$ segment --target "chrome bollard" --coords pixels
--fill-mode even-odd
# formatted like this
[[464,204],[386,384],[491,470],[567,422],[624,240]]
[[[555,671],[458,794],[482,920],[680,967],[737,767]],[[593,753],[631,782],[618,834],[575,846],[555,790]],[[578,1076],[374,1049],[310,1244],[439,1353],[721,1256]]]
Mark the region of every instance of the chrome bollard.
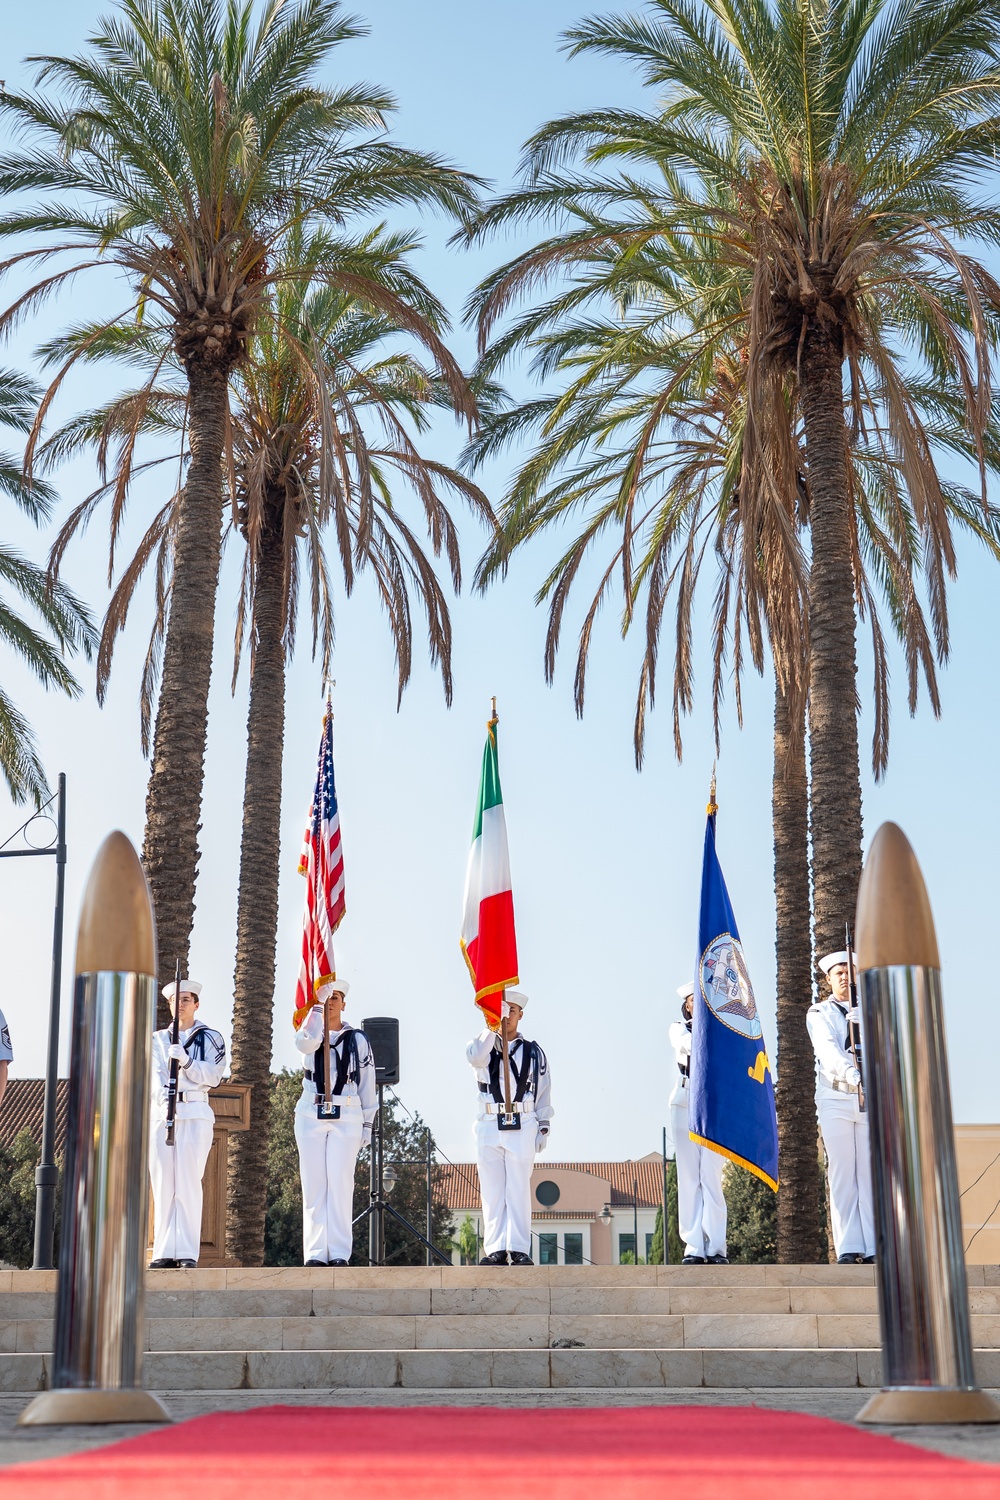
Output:
[[56,1309],[53,1388],[37,1396],[19,1416],[19,1425],[170,1421],[159,1400],[141,1388],[144,1335],[144,1284],[147,1231],[147,1164],[151,1048],[156,1006],[156,936],[150,895],[138,857],[127,837],[113,832],[98,852],[85,892],[77,943],[63,1211]]
[[916,857],[903,832],[888,822],[878,830],[866,862],[859,891],[856,930],[877,1243],[876,1265],[883,1362],[883,1389],[866,1403],[856,1420],[868,1423],[965,1423],[1000,1422],[1000,1404],[976,1387],[973,1357],[943,1013],[940,962],[929,899]]

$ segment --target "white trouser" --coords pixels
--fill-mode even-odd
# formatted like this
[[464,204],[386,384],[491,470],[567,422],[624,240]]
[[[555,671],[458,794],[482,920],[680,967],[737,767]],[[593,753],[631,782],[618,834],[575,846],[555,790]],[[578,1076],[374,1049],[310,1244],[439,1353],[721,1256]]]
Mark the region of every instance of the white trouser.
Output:
[[522,1123],[521,1130],[499,1131],[494,1114],[477,1119],[475,1130],[483,1215],[483,1244],[484,1256],[503,1251],[531,1254],[531,1182],[537,1135],[537,1120],[532,1112],[520,1116]]
[[827,1157],[832,1232],[836,1254],[875,1255],[875,1243],[870,1158],[868,1113],[860,1111],[858,1094],[819,1087],[816,1094],[819,1121]]
[[727,1207],[722,1187],[722,1178],[725,1159],[719,1154],[695,1143],[689,1137],[688,1103],[686,1098],[671,1105],[671,1119],[676,1161],[678,1200],[678,1226],[685,1254],[706,1258],[726,1253]]
[[153,1196],[154,1234],[151,1259],[198,1260],[200,1253],[203,1197],[202,1180],[213,1139],[213,1120],[178,1116],[175,1121],[174,1146],[166,1145],[165,1116],[154,1110],[152,1117],[149,1151],[149,1169]]
[[353,1245],[353,1196],[356,1162],[362,1144],[363,1116],[361,1107],[342,1105],[340,1119],[321,1121],[316,1115],[316,1092],[310,1088],[301,1095],[295,1110],[294,1132],[299,1155],[303,1205],[303,1259],[328,1263],[334,1260],[350,1261]]

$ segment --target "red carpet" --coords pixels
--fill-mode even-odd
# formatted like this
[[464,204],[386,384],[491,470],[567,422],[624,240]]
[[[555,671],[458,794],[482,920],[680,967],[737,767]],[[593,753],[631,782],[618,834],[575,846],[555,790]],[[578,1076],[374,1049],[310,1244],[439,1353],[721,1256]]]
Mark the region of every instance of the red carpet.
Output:
[[268,1407],[206,1416],[85,1454],[0,1470],[0,1500],[68,1495],[74,1500],[174,1500],[192,1492],[213,1500],[282,1500],[294,1496],[346,1495],[361,1500],[438,1500],[463,1493],[538,1496],[546,1500],[579,1500],[588,1492],[633,1500],[663,1500],[669,1493],[717,1496],[721,1500],[896,1500],[999,1500],[1000,1469],[935,1455],[882,1436],[819,1418],[742,1407],[590,1408],[556,1409]]

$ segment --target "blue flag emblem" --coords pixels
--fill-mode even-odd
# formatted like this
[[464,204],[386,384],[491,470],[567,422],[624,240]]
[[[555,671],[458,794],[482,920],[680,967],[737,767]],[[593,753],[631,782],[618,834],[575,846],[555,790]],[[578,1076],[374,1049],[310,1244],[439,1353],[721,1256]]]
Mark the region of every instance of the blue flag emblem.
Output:
[[692,1140],[723,1155],[765,1181],[775,1191],[778,1187],[778,1140],[772,1076],[754,996],[730,900],[716,852],[715,837],[716,805],[709,806],[704,848],[699,927],[699,954],[694,979],[695,988],[690,1073],[689,1133]]

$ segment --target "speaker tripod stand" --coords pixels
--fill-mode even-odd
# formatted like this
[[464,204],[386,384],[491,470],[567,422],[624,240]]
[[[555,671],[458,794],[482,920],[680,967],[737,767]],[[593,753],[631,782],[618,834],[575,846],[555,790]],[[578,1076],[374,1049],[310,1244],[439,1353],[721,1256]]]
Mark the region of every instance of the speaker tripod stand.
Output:
[[378,1101],[378,1109],[373,1128],[371,1147],[371,1184],[369,1205],[352,1221],[355,1227],[367,1219],[369,1223],[369,1265],[382,1267],[385,1263],[385,1217],[387,1213],[443,1264],[451,1265],[450,1257],[440,1250],[387,1201],[384,1190],[384,1082],[377,1078],[376,1085]]

